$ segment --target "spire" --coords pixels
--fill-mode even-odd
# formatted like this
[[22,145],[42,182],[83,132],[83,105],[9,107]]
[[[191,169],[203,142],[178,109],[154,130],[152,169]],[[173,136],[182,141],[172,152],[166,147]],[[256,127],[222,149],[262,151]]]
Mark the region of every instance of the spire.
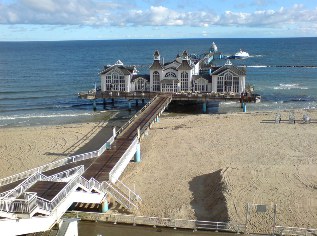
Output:
[[182,56],[182,60],[188,60],[189,59],[188,54],[186,50],[184,50]]
[[159,62],[160,58],[160,55],[158,50],[156,50],[153,55],[154,59],[154,60],[158,60]]

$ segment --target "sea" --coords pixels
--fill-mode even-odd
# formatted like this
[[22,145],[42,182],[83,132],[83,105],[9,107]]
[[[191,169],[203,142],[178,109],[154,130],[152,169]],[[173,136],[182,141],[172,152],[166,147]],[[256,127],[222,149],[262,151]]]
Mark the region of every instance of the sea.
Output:
[[[83,100],[78,98],[78,93],[94,88],[95,84],[100,85],[99,73],[105,65],[113,64],[119,59],[126,65],[135,65],[140,73],[149,73],[148,69],[153,60],[153,53],[157,48],[165,62],[174,60],[175,56],[185,50],[192,54],[200,55],[208,51],[213,41],[224,55],[232,55],[241,49],[250,53],[250,58],[242,60],[231,60],[234,65],[246,66],[247,72],[246,82],[255,87],[255,92],[261,95],[262,99],[261,103],[253,104],[248,104],[247,111],[293,110],[298,109],[317,109],[317,38],[246,38],[240,39],[214,38],[204,39],[151,39],[84,41],[9,42],[0,42],[0,127],[44,125],[51,125],[95,121],[106,110],[124,110],[128,109],[128,103],[124,99],[116,100],[114,108],[109,100],[104,107],[101,101],[97,106],[97,111],[93,111],[91,101]],[[216,106],[208,105],[208,113],[219,113],[242,112],[239,104],[232,102],[222,102]],[[218,60],[214,62],[219,66],[225,64],[226,60]]]

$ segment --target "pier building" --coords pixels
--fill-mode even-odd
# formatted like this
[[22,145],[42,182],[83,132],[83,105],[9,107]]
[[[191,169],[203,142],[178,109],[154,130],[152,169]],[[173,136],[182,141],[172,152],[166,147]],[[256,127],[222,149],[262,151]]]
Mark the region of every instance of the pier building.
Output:
[[110,92],[114,91],[123,92],[144,92],[167,93],[230,93],[231,95],[238,94],[245,92],[246,71],[244,67],[238,67],[232,64],[229,60],[222,66],[213,66],[209,64],[209,60],[213,53],[209,53],[200,59],[189,55],[187,51],[183,51],[182,55],[177,55],[173,61],[165,63],[162,62],[159,51],[156,50],[153,55],[153,62],[149,68],[149,74],[138,74],[138,69],[134,66],[126,66],[119,60],[113,65],[108,65],[100,72],[101,82],[101,92]]

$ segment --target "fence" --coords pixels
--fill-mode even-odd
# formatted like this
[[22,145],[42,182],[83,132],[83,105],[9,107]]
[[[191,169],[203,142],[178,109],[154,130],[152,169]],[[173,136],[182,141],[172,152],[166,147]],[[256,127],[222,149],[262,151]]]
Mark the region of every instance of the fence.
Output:
[[201,220],[176,219],[155,217],[130,215],[118,214],[98,213],[92,212],[75,212],[80,219],[86,220],[92,220],[97,221],[110,222],[115,224],[119,223],[130,224],[135,226],[138,225],[146,225],[156,227],[167,227],[176,229],[179,228],[196,230],[200,230],[220,231],[233,232],[240,233],[245,231],[245,225],[240,224],[236,224],[225,222],[199,221]]

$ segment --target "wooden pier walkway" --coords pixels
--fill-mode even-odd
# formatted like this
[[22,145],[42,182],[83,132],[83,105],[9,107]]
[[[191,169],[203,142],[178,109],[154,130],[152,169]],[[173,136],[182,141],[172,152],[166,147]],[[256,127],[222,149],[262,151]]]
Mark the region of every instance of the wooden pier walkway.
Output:
[[[7,214],[9,218],[14,214],[26,214],[33,215],[36,209],[41,209],[47,212],[52,212],[55,207],[61,207],[64,201],[69,202],[68,196],[71,192],[76,190],[79,186],[89,192],[94,192],[95,188],[99,193],[100,202],[109,192],[114,197],[118,196],[119,203],[125,201],[127,206],[135,206],[129,197],[133,196],[137,201],[140,197],[133,192],[128,187],[124,185],[123,192],[114,184],[122,173],[126,165],[131,159],[136,151],[136,146],[139,141],[139,139],[172,100],[170,95],[165,94],[156,96],[127,123],[117,131],[113,137],[111,146],[101,152],[96,156],[92,155],[88,158],[84,158],[77,161],[70,161],[56,167],[45,169],[45,171],[34,171],[27,174],[23,173],[10,177],[0,181],[0,215],[3,217]],[[124,167],[116,168],[117,164],[122,162],[124,160]],[[96,202],[96,194],[92,194],[92,202]],[[115,179],[110,179],[115,170]],[[128,194],[124,192],[128,189]],[[80,191],[77,193],[84,193]]]

